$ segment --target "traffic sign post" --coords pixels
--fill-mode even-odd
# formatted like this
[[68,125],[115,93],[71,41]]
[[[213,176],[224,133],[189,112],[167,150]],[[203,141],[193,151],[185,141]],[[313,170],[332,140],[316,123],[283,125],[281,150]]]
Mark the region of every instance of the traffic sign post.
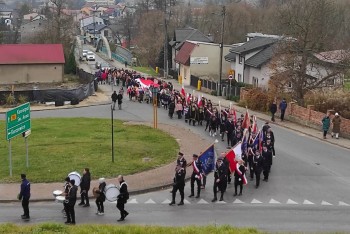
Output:
[[28,158],[27,137],[30,133],[31,127],[30,108],[30,104],[29,102],[14,108],[6,112],[6,138],[9,142],[9,163],[10,175],[12,178],[12,156],[11,143],[11,139],[21,134],[25,137],[26,149],[26,162],[27,168],[29,165]]
[[228,78],[229,78],[229,96],[228,94],[230,101],[231,99],[230,100],[231,93],[231,82],[233,78],[232,74],[231,76],[230,74]]

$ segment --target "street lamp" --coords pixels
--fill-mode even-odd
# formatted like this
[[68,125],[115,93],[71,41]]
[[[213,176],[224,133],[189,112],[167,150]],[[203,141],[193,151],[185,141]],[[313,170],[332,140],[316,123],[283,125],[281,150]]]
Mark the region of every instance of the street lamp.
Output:
[[157,126],[157,112],[158,106],[157,99],[157,95],[159,88],[152,85],[151,87],[150,85],[150,91],[152,92],[153,108],[153,117],[154,117],[153,119],[154,127],[156,130]]
[[221,91],[222,77],[222,70],[223,56],[223,52],[224,34],[224,26],[226,11],[226,7],[224,6],[222,6],[222,13],[221,11],[222,19],[221,37],[220,48],[220,57],[219,74],[219,89],[218,96],[220,96],[222,95]]

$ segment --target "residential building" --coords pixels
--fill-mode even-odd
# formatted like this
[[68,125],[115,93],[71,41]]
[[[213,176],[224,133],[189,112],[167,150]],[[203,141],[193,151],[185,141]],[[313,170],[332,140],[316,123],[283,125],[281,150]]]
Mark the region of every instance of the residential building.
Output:
[[115,4],[115,0],[86,0],[86,4],[95,4],[104,6],[108,6],[113,5]]
[[11,25],[12,23],[14,10],[6,5],[4,1],[2,0],[0,0],[0,20],[4,20],[5,24],[7,25]]
[[43,15],[36,13],[32,13],[24,15],[23,16],[23,22],[28,22],[37,20],[41,20],[46,19],[45,15]]
[[190,27],[186,27],[188,28],[177,29],[174,31],[174,35],[172,40],[169,43],[172,49],[172,57],[171,64],[169,64],[169,68],[173,70],[177,70],[178,72],[179,67],[177,62],[176,64],[175,58],[177,54],[186,40],[192,41],[203,42],[212,43],[213,39],[208,36],[204,35],[203,33],[196,29]]
[[113,34],[112,30],[108,26],[103,24],[99,24],[95,26],[94,24],[91,24],[83,28],[85,37],[86,39],[89,43],[93,43],[95,37],[96,39],[97,40],[102,35],[106,37],[108,41],[113,41]]
[[[220,54],[220,49],[219,44],[196,41],[185,41],[175,57],[175,61],[179,64],[179,76],[181,76],[184,85],[190,85],[192,76],[205,80],[219,82]],[[227,77],[227,72],[230,68],[230,63],[223,59],[222,70],[222,79],[226,79],[224,78]],[[228,53],[231,46],[224,45],[223,50],[224,54]]]
[[48,24],[47,20],[36,20],[21,25],[20,30],[20,41],[22,44],[27,43],[34,43],[34,41],[36,37],[40,37],[40,34],[44,32],[44,31],[48,29]]
[[90,25],[94,23],[97,25],[100,25],[105,24],[103,19],[99,17],[95,16],[91,16],[84,18],[80,20],[80,27],[82,34],[83,32],[83,28],[86,26]]
[[4,44],[0,46],[0,71],[1,75],[0,80],[0,84],[36,83],[37,82],[42,83],[59,82],[63,82],[64,66],[65,62],[62,44]]

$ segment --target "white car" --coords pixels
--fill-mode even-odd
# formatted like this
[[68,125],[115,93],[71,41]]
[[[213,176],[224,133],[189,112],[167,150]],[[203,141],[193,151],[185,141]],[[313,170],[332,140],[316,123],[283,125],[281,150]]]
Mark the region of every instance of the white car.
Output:
[[93,52],[89,51],[88,53],[87,51],[86,60],[89,61],[95,61],[95,54]]
[[86,57],[88,52],[90,51],[87,50],[83,50],[82,55],[84,59]]

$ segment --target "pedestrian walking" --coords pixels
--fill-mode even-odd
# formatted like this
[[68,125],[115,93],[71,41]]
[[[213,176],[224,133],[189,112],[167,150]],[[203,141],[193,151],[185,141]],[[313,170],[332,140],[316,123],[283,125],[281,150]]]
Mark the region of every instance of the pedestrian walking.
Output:
[[76,203],[77,198],[77,194],[78,188],[75,184],[75,180],[73,179],[74,180],[70,180],[70,188],[68,193],[65,198],[65,202],[67,203],[66,207],[66,211],[67,221],[64,223],[70,225],[74,225],[76,224],[75,215],[75,211],[74,207]]
[[287,108],[287,103],[284,97],[283,99],[280,103],[279,108],[280,108],[281,116],[280,114],[281,121],[284,121],[285,112]]
[[118,105],[118,109],[121,110],[122,109],[122,105],[123,93],[123,89],[121,88],[117,96]]
[[99,186],[97,190],[95,191],[96,195],[96,199],[95,203],[96,203],[98,209],[96,215],[104,215],[104,203],[106,198],[105,195],[105,191],[106,183],[104,178],[100,178],[99,181]]
[[227,185],[227,172],[228,168],[227,168],[225,163],[223,162],[223,158],[221,157],[220,156],[217,160],[215,167],[214,178],[214,183],[213,187],[214,197],[212,200],[212,202],[218,201],[217,200],[217,192],[218,190],[221,192],[220,201],[223,201],[224,192],[226,191]]
[[322,120],[323,138],[326,139],[326,136],[328,132],[330,125],[330,116],[329,118],[330,113],[328,111],[325,117],[324,115],[324,118]]
[[91,175],[89,169],[90,168],[85,168],[83,172],[83,174],[82,179],[80,184],[81,190],[81,201],[79,204],[79,206],[88,207],[90,206],[89,201],[88,192],[90,188],[91,179]]
[[270,106],[270,110],[272,117],[271,116],[271,121],[275,122],[275,114],[277,111],[277,107],[276,100],[274,100],[272,104]]
[[172,200],[170,204],[168,205],[174,205],[177,191],[179,191],[181,198],[180,203],[178,203],[178,206],[184,205],[184,194],[185,180],[185,176],[186,172],[184,168],[180,165],[178,164],[176,167],[175,172],[175,176],[173,180],[174,181],[173,185],[172,196]]
[[244,161],[242,160],[238,160],[237,163],[236,167],[237,167],[234,172],[234,179],[235,177],[234,183],[235,191],[234,196],[237,196],[237,192],[238,186],[240,187],[240,191],[238,195],[239,196],[241,196],[243,191],[243,185],[245,178],[246,167],[244,165]]
[[121,217],[116,221],[124,221],[125,219],[129,213],[125,210],[125,205],[127,202],[127,201],[129,198],[128,186],[124,180],[122,175],[119,175],[117,179],[120,185],[119,192],[120,190],[120,193],[117,198],[117,207],[120,212]]
[[258,188],[260,184],[260,177],[263,167],[263,160],[260,154],[259,150],[257,150],[253,159],[254,166],[254,170],[256,179],[256,186],[254,187]]
[[193,160],[192,164],[193,168],[193,172],[191,176],[191,193],[189,197],[193,197],[194,195],[194,184],[196,181],[197,185],[197,196],[194,198],[199,198],[200,196],[201,185],[202,173],[202,165],[198,158],[198,155],[194,154],[193,155]]
[[112,109],[112,110],[116,110],[115,109],[116,102],[118,98],[118,95],[115,90],[111,96],[112,102],[113,102]]
[[264,177],[263,181],[268,182],[269,175],[272,163],[272,152],[268,150],[266,145],[263,145],[262,157],[263,159],[263,173]]
[[20,192],[18,196],[18,199],[22,201],[22,206],[24,213],[25,214],[21,215],[21,218],[25,220],[30,220],[29,207],[29,200],[31,195],[30,190],[30,183],[26,178],[26,174],[21,174],[21,178],[22,182],[20,188]]
[[332,120],[333,126],[332,133],[331,135],[333,139],[334,133],[337,140],[338,138],[339,140],[340,127],[341,123],[341,119],[338,113],[335,113],[335,117]]

